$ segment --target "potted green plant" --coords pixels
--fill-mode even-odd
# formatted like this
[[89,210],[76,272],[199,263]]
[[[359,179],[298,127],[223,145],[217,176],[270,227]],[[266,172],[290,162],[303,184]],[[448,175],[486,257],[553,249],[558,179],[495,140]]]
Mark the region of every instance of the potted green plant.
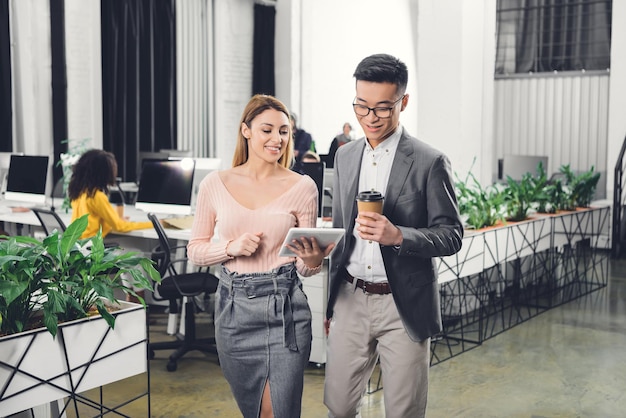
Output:
[[151,260],[135,253],[125,253],[118,248],[106,248],[101,234],[89,239],[79,239],[87,224],[87,215],[71,223],[63,234],[55,231],[41,240],[30,237],[1,237],[0,248],[0,369],[6,372],[0,375],[0,415],[6,416],[36,406],[143,373],[147,372],[147,334],[145,304],[140,298],[141,305],[115,300],[115,290],[136,295],[134,289],[148,289],[152,287],[152,280],[160,281],[160,277]]
[[503,191],[495,185],[483,187],[470,170],[463,181],[456,174],[457,180],[455,184],[458,203],[460,213],[466,225],[472,229],[478,229],[495,225],[499,221],[504,221],[505,217],[502,209],[504,204],[505,198]]
[[547,214],[554,214],[559,210],[564,210],[568,205],[568,197],[569,193],[567,188],[560,179],[556,179],[548,183],[538,195],[537,199],[538,203],[537,212]]
[[[118,304],[113,292],[117,290],[137,296],[133,289],[152,289],[152,280],[159,281],[160,277],[150,259],[131,252],[126,253],[116,248],[105,248],[102,235],[98,233],[94,238],[79,239],[87,225],[87,214],[71,223],[63,234],[56,231],[41,240],[25,236],[7,237],[0,243],[0,335],[16,333],[42,325],[55,337],[59,323],[86,317],[95,311],[101,315],[110,326],[114,327],[115,319],[110,310]],[[131,281],[128,285],[122,279],[123,275]]]
[[74,166],[81,156],[88,148],[89,138],[85,138],[78,140],[68,139],[61,142],[67,144],[67,150],[65,153],[61,153],[57,165],[62,167],[63,174],[61,182],[63,201],[61,207],[67,214],[71,208],[71,203],[67,193],[68,188]]
[[507,177],[507,186],[504,191],[508,220],[517,222],[527,219],[530,211],[538,206],[541,210],[543,192],[547,184],[547,176],[541,162],[537,166],[537,176],[534,176],[530,173],[525,173],[520,181],[513,180],[511,177]]
[[561,167],[561,172],[565,175],[570,192],[569,201],[570,210],[574,210],[578,207],[584,208],[589,207],[594,195],[600,176],[600,172],[594,172],[594,166],[592,166],[590,170],[577,175],[571,170],[569,165],[565,165]]

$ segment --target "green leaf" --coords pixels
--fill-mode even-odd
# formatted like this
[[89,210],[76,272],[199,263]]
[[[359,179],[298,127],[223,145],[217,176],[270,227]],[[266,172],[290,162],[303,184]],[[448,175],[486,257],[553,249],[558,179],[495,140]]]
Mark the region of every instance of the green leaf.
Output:
[[47,299],[44,303],[44,308],[47,312],[56,313],[60,313],[66,311],[66,300],[63,294],[56,290],[48,289],[47,295]]
[[158,283],[162,282],[161,281],[161,277],[159,273],[156,269],[155,266],[155,262],[147,258],[143,258],[140,260],[140,264],[143,270],[148,273],[149,278],[154,281]]
[[0,255],[0,268],[4,268],[7,263],[12,263],[16,261],[22,261],[27,260],[25,257],[17,255]]
[[102,235],[102,229],[100,228],[97,233],[96,236],[93,237],[92,242],[92,253],[97,255],[97,260],[99,260],[103,257],[105,252],[104,239]]
[[87,316],[87,311],[90,306],[85,306],[78,300],[74,298],[69,295],[65,295],[65,307],[66,305],[65,315],[67,320],[71,320],[81,318]]
[[10,240],[16,243],[23,244],[27,244],[35,246],[41,246],[41,241],[33,237],[27,236],[12,236]]
[[67,255],[77,242],[87,227],[88,223],[88,214],[86,214],[70,223],[67,228],[62,237],[60,250],[62,254]]
[[98,311],[102,317],[108,324],[112,329],[114,329],[115,323],[115,318],[106,308],[104,304],[100,301],[96,304]]
[[29,285],[28,281],[19,282],[0,280],[0,298],[4,298],[6,305],[10,305],[14,301],[28,289]]
[[44,238],[43,243],[45,247],[48,254],[52,257],[56,259],[61,260],[62,259],[59,252],[59,231],[55,230],[52,234]]
[[48,312],[44,311],[44,315],[43,320],[45,326],[53,337],[56,337],[57,332],[58,328],[58,319],[57,315],[51,312]]
[[96,293],[100,296],[105,298],[109,300],[115,300],[115,298],[113,288],[110,283],[106,283],[102,281],[94,281],[93,284],[93,288]]

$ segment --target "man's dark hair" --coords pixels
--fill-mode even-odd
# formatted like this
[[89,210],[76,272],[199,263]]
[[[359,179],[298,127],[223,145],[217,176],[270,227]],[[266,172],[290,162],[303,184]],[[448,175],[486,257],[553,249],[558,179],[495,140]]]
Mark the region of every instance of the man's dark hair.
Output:
[[408,78],[408,72],[406,64],[401,61],[397,58],[387,54],[376,54],[364,58],[358,65],[353,75],[357,81],[364,81],[380,83],[391,83],[396,85],[398,94],[405,94]]

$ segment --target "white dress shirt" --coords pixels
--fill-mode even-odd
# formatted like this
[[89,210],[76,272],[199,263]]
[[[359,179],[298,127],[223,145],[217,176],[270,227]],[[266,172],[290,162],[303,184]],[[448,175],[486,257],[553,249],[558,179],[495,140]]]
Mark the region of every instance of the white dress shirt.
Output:
[[[367,140],[364,150],[359,178],[358,192],[365,191],[379,191],[384,196],[386,191],[392,165],[401,135],[402,129],[400,124],[395,132],[374,149]],[[347,266],[348,273],[352,276],[370,282],[386,282],[387,278],[379,243],[361,239],[357,233],[357,223],[352,232],[357,240]]]

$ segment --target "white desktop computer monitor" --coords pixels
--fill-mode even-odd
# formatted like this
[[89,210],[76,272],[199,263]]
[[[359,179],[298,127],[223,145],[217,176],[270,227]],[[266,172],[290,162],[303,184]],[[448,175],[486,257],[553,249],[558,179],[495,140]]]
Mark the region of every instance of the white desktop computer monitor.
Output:
[[8,171],[10,164],[12,154],[13,155],[23,155],[23,153],[11,152],[0,152],[0,170],[3,170]]
[[534,177],[536,176],[539,163],[541,163],[545,172],[548,170],[548,156],[542,156],[514,155],[508,154],[504,156],[502,163],[502,171],[500,177],[502,181],[506,182],[509,176],[516,181],[520,181],[525,174],[529,173]]
[[193,159],[186,158],[179,160],[147,159],[143,161],[135,206],[139,210],[160,214],[187,215],[191,213],[191,198],[195,163]]
[[8,172],[5,199],[10,200],[39,204],[43,205],[46,201],[46,190],[49,156],[39,156],[17,155],[13,154],[10,158],[10,163]]
[[192,191],[192,208],[195,209],[195,207],[199,190],[200,184],[205,177],[210,173],[221,169],[221,159],[217,158],[194,158],[195,162],[194,177]]

